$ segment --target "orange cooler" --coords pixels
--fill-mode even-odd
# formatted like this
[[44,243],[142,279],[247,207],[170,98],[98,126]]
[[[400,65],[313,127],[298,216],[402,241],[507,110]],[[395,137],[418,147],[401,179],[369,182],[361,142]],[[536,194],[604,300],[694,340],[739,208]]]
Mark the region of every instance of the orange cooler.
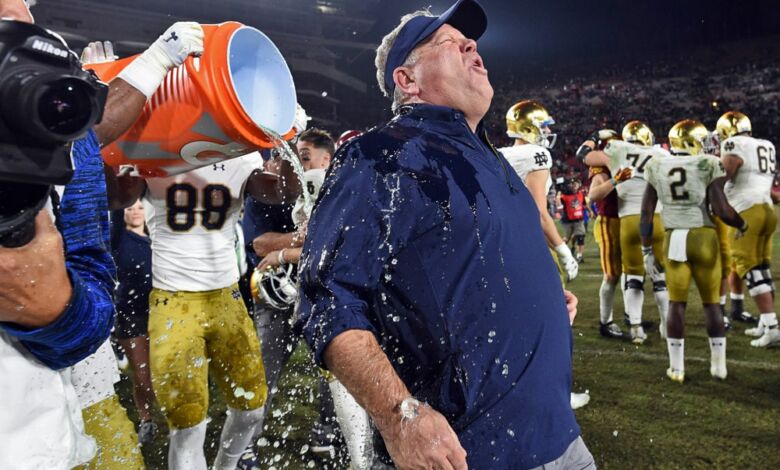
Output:
[[[123,136],[102,150],[103,159],[112,166],[131,165],[137,168],[139,175],[149,177],[173,175],[242,155],[259,149],[276,147],[274,140],[261,129],[269,129],[287,140],[295,134],[292,129],[296,106],[296,92],[291,73],[282,55],[270,39],[257,29],[233,21],[216,25],[204,25],[204,52],[201,58],[190,57],[180,66],[169,72],[156,92],[147,102],[139,119]],[[109,81],[133,60],[134,56],[113,62],[88,65],[105,81]]]

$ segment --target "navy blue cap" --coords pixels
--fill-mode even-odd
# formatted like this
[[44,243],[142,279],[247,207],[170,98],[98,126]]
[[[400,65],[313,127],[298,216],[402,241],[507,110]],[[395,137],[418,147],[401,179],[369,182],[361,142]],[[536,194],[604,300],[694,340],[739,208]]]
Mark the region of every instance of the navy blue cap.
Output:
[[399,32],[388,55],[384,75],[387,92],[392,93],[395,87],[393,79],[393,72],[397,67],[402,66],[413,49],[426,39],[444,24],[448,24],[459,30],[465,37],[476,40],[484,33],[487,27],[487,16],[482,6],[475,0],[459,0],[440,16],[421,16],[415,17],[408,21]]

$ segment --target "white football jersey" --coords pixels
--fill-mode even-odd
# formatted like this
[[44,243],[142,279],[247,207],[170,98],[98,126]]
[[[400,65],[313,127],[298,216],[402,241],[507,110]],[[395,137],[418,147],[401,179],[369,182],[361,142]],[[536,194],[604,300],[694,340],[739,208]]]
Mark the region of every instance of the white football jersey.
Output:
[[[641,203],[647,184],[644,175],[646,165],[654,158],[665,158],[671,155],[667,151],[659,147],[646,147],[619,140],[610,140],[604,150],[605,154],[609,157],[610,161],[608,166],[611,174],[615,175],[622,169],[628,167],[633,168],[632,178],[617,185],[618,203],[618,213],[620,217],[641,214]],[[660,211],[660,206],[657,211]]]
[[734,136],[721,143],[721,156],[733,155],[741,159],[743,163],[737,172],[733,180],[726,183],[725,192],[728,200],[737,212],[742,212],[757,204],[772,204],[771,191],[777,164],[774,145],[769,141],[748,136]]
[[[525,185],[528,174],[535,171],[545,170],[549,171],[552,165],[552,158],[548,149],[539,145],[531,144],[525,144],[501,148],[499,150],[504,156],[521,179]],[[548,178],[545,185],[545,193],[549,192],[552,185],[552,180],[548,173]]]
[[693,156],[675,156],[668,158],[652,158],[644,168],[644,176],[647,182],[654,187],[658,195],[658,200],[664,205],[661,213],[664,229],[685,229],[706,226],[714,226],[710,216],[707,201],[707,188],[713,180],[725,175],[722,164],[718,158],[712,155],[701,154]]
[[301,194],[298,198],[294,206],[292,213],[292,218],[295,225],[299,226],[307,222],[310,217],[312,210],[325,179],[326,169],[312,169],[304,172],[303,174],[302,189],[309,194],[308,200]]
[[224,288],[237,282],[239,274],[235,251],[235,228],[243,202],[243,191],[248,177],[257,169],[262,169],[262,158],[258,152],[203,167],[186,173],[164,178],[150,178],[146,180],[147,190],[144,196],[144,209],[151,240],[152,258],[153,287],[169,291],[204,291]]
[[120,377],[117,362],[108,338],[98,349],[95,353],[71,367],[72,373],[72,381],[82,409],[86,408],[110,397],[115,394],[114,384],[120,381]]

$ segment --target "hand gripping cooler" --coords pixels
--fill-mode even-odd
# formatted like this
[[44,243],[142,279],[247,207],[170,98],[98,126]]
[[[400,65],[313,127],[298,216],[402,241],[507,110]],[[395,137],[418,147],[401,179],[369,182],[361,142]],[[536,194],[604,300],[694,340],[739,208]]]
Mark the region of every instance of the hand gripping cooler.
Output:
[[[288,140],[295,134],[292,128],[296,107],[296,92],[291,73],[282,55],[270,39],[258,30],[235,22],[227,22],[217,25],[202,25],[205,35],[203,57],[190,57],[180,66],[170,71],[156,92],[147,102],[139,119],[122,137],[102,150],[103,158],[111,166],[133,165],[143,177],[169,176],[246,154],[259,149],[278,146],[262,129],[268,129]],[[113,62],[88,65],[105,81],[109,81],[133,60],[134,56]]]

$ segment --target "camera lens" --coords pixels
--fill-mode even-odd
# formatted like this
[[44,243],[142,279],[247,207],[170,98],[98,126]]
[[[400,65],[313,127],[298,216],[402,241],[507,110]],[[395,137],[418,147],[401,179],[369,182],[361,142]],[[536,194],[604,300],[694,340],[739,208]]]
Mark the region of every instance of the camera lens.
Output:
[[37,105],[38,115],[44,127],[52,133],[67,136],[78,133],[87,127],[92,117],[90,95],[83,82],[67,78],[50,82],[39,98]]

